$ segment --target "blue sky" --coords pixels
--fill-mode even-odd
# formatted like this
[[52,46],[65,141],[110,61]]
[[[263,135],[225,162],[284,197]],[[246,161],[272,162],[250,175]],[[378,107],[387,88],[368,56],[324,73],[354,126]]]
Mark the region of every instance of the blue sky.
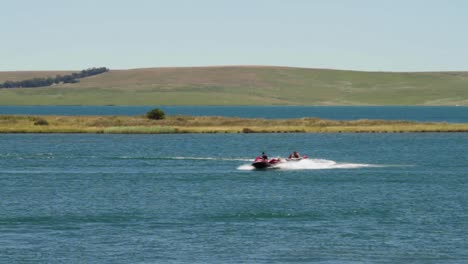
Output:
[[11,70],[47,70],[66,69],[77,70],[94,66],[105,66],[115,69],[174,66],[239,65],[270,65],[379,71],[413,71],[468,70],[468,0],[296,0],[152,0],[102,0],[98,1],[84,0],[77,1],[57,0],[16,0],[0,2],[0,71]]

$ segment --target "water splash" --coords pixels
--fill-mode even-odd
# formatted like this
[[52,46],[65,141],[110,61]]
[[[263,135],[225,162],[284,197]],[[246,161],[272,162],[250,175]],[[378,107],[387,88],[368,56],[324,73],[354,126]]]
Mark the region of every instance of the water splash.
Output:
[[[305,160],[286,162],[280,163],[274,166],[276,169],[289,170],[312,170],[335,169],[352,169],[368,167],[381,167],[381,165],[364,164],[356,163],[342,163],[324,159],[303,159]],[[248,164],[244,164],[236,168],[239,170],[254,170],[255,168],[251,166],[252,158],[242,158],[204,157],[185,157],[181,156],[169,157],[155,157],[125,156],[121,156],[117,158],[120,159],[150,160],[181,160],[204,161],[238,161],[249,162]]]
[[[298,161],[285,162],[277,164],[274,168],[278,169],[287,170],[315,170],[336,169],[353,169],[369,167],[380,167],[381,165],[364,164],[356,163],[342,163],[324,159],[306,159]],[[254,170],[255,168],[249,164],[243,164],[236,169],[241,170]]]

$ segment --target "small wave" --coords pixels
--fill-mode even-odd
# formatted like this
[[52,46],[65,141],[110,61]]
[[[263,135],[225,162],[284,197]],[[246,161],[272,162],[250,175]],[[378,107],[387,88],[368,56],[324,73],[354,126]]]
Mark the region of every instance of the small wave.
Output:
[[4,154],[0,154],[0,160],[4,159],[23,160],[38,160],[59,159],[93,159],[98,158],[98,156],[92,155],[59,155],[51,153],[26,153],[28,154],[20,153],[8,153]]
[[183,157],[179,156],[173,157],[139,157],[125,156],[121,156],[116,158],[117,159],[125,159],[146,160],[206,160],[227,161],[250,161],[253,159],[243,158],[229,158],[209,157]]
[[54,225],[61,224],[65,225],[74,224],[99,223],[122,223],[140,220],[145,218],[138,214],[126,213],[108,213],[106,214],[82,215],[71,214],[57,215],[36,215],[30,216],[8,217],[0,217],[0,225],[10,226],[21,225],[25,224],[32,225]]
[[174,159],[183,160],[214,160],[231,161],[250,161],[253,159],[243,158],[225,158],[207,157],[174,157]]
[[53,154],[51,153],[26,153],[28,154],[20,153],[0,153],[0,159],[20,159],[18,160],[27,159],[51,159],[55,158]]
[[218,221],[248,221],[257,220],[280,219],[290,219],[294,218],[299,219],[301,218],[306,219],[310,219],[317,218],[320,216],[314,213],[304,212],[297,213],[297,212],[272,211],[250,211],[248,212],[236,212],[224,214],[219,214],[207,217],[208,219]]
[[[319,159],[303,159],[305,160],[290,162],[285,162],[275,165],[275,169],[292,170],[314,170],[337,169],[353,169],[369,167],[382,167],[382,165],[363,164],[357,163],[344,163],[336,162],[331,160]],[[236,169],[241,170],[254,170],[255,168],[249,164],[243,164]]]

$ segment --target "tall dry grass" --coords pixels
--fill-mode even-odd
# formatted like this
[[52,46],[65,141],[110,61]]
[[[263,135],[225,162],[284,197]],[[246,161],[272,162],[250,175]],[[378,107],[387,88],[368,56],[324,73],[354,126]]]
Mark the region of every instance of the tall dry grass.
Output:
[[269,119],[193,116],[171,116],[163,120],[150,120],[142,116],[33,116],[11,115],[0,115],[0,133],[284,133],[357,133],[361,132],[378,133],[421,132],[468,132],[468,124],[428,123],[405,121],[367,120],[340,121],[315,118],[284,119],[276,120]]

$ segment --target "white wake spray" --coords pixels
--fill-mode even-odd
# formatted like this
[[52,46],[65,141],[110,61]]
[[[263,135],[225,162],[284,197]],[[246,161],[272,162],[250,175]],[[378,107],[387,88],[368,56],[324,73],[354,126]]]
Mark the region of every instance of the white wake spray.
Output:
[[[381,167],[381,165],[364,164],[354,163],[346,163],[336,162],[331,160],[321,159],[304,159],[299,161],[291,161],[287,162],[285,161],[274,165],[274,169],[289,170],[314,170],[337,169],[352,169],[368,167]],[[256,169],[250,164],[254,161],[250,158],[226,157],[194,157],[189,156],[185,157],[181,156],[170,157],[126,156],[122,156],[117,159],[156,160],[181,160],[204,161],[237,161],[250,162],[237,167],[238,170],[252,170]]]
[[[352,169],[368,167],[378,167],[378,165],[365,164],[353,163],[341,163],[330,160],[320,159],[302,159],[304,160],[297,161],[283,162],[277,164],[273,167],[277,169],[288,170],[315,170],[336,169]],[[236,169],[241,170],[254,170],[255,168],[249,164],[243,164]]]

